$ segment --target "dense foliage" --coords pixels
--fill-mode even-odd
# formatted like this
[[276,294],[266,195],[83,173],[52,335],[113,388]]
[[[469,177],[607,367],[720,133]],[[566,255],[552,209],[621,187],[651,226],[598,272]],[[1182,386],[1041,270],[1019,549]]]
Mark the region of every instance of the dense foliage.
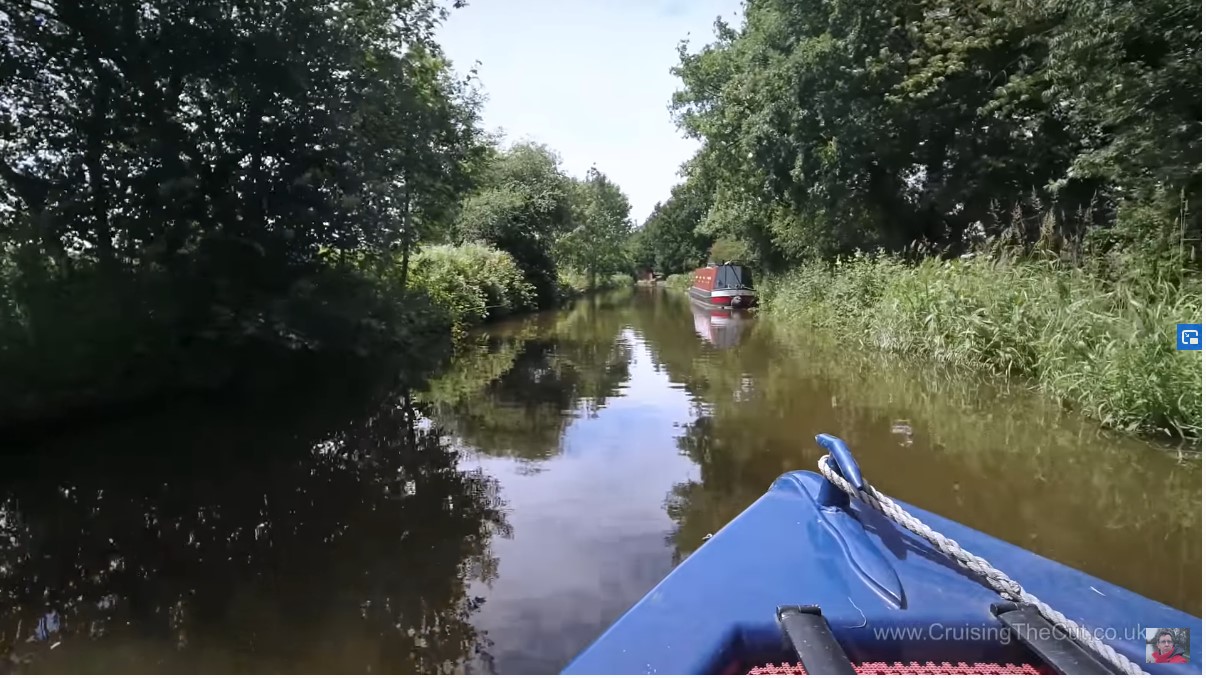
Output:
[[[671,101],[681,129],[703,145],[684,169],[685,180],[637,238],[638,260],[685,272],[698,258],[698,235],[715,242],[710,257],[751,259],[763,269],[764,309],[781,318],[831,328],[871,345],[978,365],[1034,378],[1039,386],[1110,425],[1200,436],[1200,364],[1173,351],[1174,324],[1200,318],[1201,154],[1201,6],[1184,0],[1134,3],[1117,0],[936,0],[883,2],[748,0],[740,29],[717,20],[715,41],[694,53],[680,45],[679,88]],[[859,251],[880,253],[852,267],[842,262]],[[973,255],[974,263],[940,265],[936,258]]]
[[483,241],[508,253],[516,259],[543,306],[558,298],[558,271],[575,270],[586,275],[592,288],[597,277],[630,270],[622,248],[630,230],[630,204],[621,190],[596,168],[591,168],[583,181],[568,176],[561,167],[559,158],[552,150],[538,144],[522,143],[494,153],[485,166],[479,187],[463,202],[454,235],[459,241]]
[[482,241],[507,252],[515,259],[543,305],[554,299],[556,284],[556,263],[553,257],[553,247],[557,237],[567,229],[572,217],[572,182],[560,167],[560,160],[552,150],[539,144],[517,144],[506,151],[494,151],[483,167],[479,186],[463,203],[456,223],[455,236],[459,241]]
[[[574,228],[589,223],[589,238],[627,229],[628,201],[598,173],[581,182],[565,175],[551,151],[530,144],[501,149],[478,128],[479,95],[471,79],[456,77],[433,36],[447,11],[435,0],[356,0],[268,3],[234,0],[69,3],[0,0],[0,98],[6,105],[0,120],[0,374],[0,426],[14,409],[22,419],[88,402],[134,398],[173,388],[210,387],[236,378],[267,350],[408,351],[482,310],[519,310],[558,301],[560,268],[580,267],[591,276],[622,270],[621,262],[587,259]],[[433,253],[416,269],[424,282],[442,279],[424,294],[407,280],[418,251],[432,243],[475,244],[494,246],[517,264],[525,284],[516,286],[503,259],[476,249]],[[578,185],[609,187],[611,203],[605,206]],[[494,271],[506,278],[484,283]]]
[[586,274],[590,286],[594,287],[599,276],[621,272],[630,269],[630,263],[624,248],[632,230],[630,217],[631,205],[621,189],[593,166],[584,180],[575,183],[575,211],[571,228],[561,236],[557,244],[561,260],[569,266]]
[[94,390],[101,400],[211,377],[214,364],[230,363],[235,348],[257,346],[369,348],[412,338],[401,332],[418,300],[400,306],[382,298],[377,284],[328,257],[331,248],[382,261],[443,219],[447,202],[468,181],[467,165],[477,145],[474,93],[454,77],[431,34],[442,13],[433,2],[388,0],[270,4],[240,0],[68,3],[0,2],[0,47],[4,68],[0,96],[9,112],[0,122],[0,256],[5,260],[0,310],[0,370],[6,375],[3,400],[39,409],[39,397],[77,399]]
[[[681,88],[672,101],[682,129],[704,145],[687,167],[683,191],[706,197],[682,212],[681,223],[655,230],[739,238],[764,268],[781,269],[813,258],[877,248],[900,251],[915,241],[959,251],[1013,227],[1028,243],[1038,240],[1045,225],[1060,240],[1098,239],[1103,245],[1152,238],[1196,243],[1200,238],[1201,4],[1178,0],[1139,4],[1114,0],[996,0],[865,3],[845,1],[748,0],[740,30],[718,21],[715,41],[694,54],[680,46]],[[1125,222],[1127,209],[1154,209],[1153,219]]]
[[634,263],[638,266],[670,274],[691,270],[703,264],[708,252],[710,240],[707,235],[697,230],[697,226],[706,214],[709,206],[708,196],[701,191],[696,183],[690,182],[673,187],[669,198],[663,203],[658,203],[640,230],[634,233],[630,246]]
[[466,327],[493,317],[534,309],[536,303],[535,288],[527,281],[513,258],[504,252],[474,242],[457,247],[442,245],[425,248],[412,259],[411,277],[415,286],[424,291],[437,306],[450,312],[454,332],[460,334]]

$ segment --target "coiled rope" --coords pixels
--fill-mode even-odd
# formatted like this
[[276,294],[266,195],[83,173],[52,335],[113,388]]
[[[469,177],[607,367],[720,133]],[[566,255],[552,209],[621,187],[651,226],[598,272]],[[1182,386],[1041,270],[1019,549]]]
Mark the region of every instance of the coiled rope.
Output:
[[935,531],[907,512],[868,483],[865,491],[855,488],[829,465],[830,455],[824,455],[819,462],[820,471],[826,479],[849,495],[858,498],[893,521],[925,539],[964,568],[980,576],[1005,599],[1034,606],[1043,617],[1094,651],[1109,663],[1128,675],[1149,675],[1137,665],[1108,645],[1096,638],[1086,629],[1024,590],[1022,586],[982,558],[965,550],[955,541]]

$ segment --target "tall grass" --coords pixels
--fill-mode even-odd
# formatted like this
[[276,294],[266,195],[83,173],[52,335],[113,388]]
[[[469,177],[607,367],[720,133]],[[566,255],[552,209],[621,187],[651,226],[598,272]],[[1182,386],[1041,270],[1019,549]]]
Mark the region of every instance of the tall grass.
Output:
[[1107,427],[1138,432],[1157,432],[1193,439],[1201,438],[1201,353],[1175,351],[1174,330],[1178,322],[1199,322],[1202,316],[1200,280],[1176,284],[1160,277],[1121,276],[1110,280],[1050,257],[984,255],[958,260],[924,259],[914,266],[894,257],[859,255],[828,265],[807,266],[763,284],[764,313],[780,322],[826,328],[863,346],[952,363],[980,366],[999,373],[1025,377],[1068,406],[1094,418]]

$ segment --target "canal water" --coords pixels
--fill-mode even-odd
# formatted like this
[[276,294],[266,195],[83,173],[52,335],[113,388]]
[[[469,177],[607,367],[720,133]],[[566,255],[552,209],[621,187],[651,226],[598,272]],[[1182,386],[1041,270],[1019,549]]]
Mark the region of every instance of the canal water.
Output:
[[1017,385],[894,360],[762,321],[714,315],[663,289],[637,288],[581,300],[568,309],[495,324],[476,337],[446,372],[418,393],[362,388],[350,377],[266,403],[178,408],[7,450],[0,485],[0,672],[554,673],[652,586],[763,492],[780,472],[817,465],[816,433],[843,436],[858,457],[868,480],[885,492],[1200,616],[1201,494],[1199,457],[1102,431]]

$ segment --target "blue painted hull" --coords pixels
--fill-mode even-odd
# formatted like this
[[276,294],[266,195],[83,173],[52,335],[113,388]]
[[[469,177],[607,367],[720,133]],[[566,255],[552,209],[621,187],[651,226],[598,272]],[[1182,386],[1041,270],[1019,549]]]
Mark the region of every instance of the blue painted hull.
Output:
[[[775,616],[778,605],[817,605],[851,661],[1035,662],[1035,655],[1009,636],[990,607],[1003,599],[920,537],[894,523],[861,502],[852,500],[845,508],[827,508],[822,493],[832,487],[821,475],[796,471],[777,478],[767,493],[697,550],[565,668],[563,674],[694,674],[739,673],[764,662],[794,661]],[[1201,619],[913,506],[898,502],[906,511],[1018,581],[1028,591],[1085,628],[1152,674],[1201,674]],[[1146,627],[1189,628],[1191,644],[1188,664],[1146,664]]]

